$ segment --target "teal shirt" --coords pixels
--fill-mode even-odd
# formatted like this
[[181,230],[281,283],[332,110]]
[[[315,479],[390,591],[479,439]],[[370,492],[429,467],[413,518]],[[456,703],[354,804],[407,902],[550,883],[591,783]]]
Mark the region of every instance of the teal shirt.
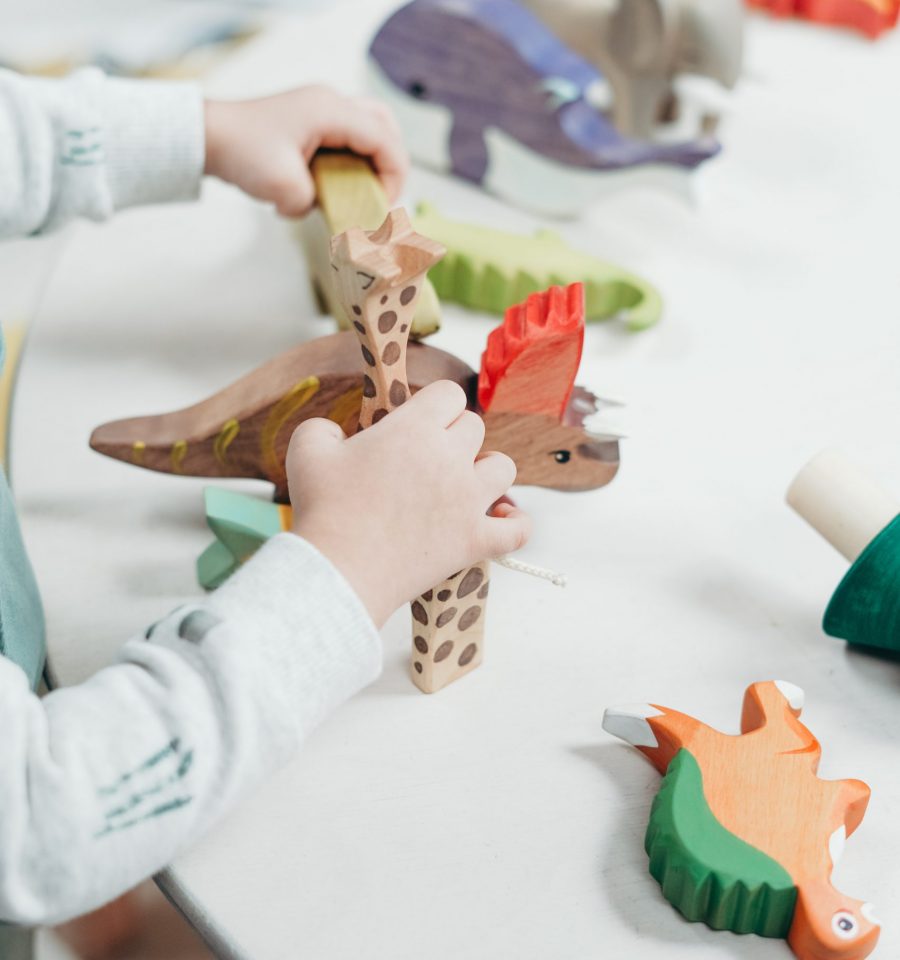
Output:
[[[26,673],[33,688],[37,686],[43,669],[45,656],[45,636],[43,610],[33,571],[22,540],[11,492],[4,472],[0,468],[0,653],[19,665]],[[4,351],[4,340],[0,329],[0,373],[3,369]]]

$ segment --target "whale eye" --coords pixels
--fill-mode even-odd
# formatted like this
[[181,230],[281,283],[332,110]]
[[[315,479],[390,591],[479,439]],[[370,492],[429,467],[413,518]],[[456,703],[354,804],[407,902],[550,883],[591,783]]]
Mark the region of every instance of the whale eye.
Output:
[[551,454],[557,463],[564,464],[569,462],[571,458],[571,454],[569,450],[560,449],[552,452]]
[[410,95],[417,99],[424,99],[427,97],[428,91],[426,86],[422,81],[414,80],[408,84],[408,91]]
[[832,931],[841,939],[846,940],[850,940],[855,938],[859,932],[858,924],[854,916],[846,911],[838,911],[832,918]]

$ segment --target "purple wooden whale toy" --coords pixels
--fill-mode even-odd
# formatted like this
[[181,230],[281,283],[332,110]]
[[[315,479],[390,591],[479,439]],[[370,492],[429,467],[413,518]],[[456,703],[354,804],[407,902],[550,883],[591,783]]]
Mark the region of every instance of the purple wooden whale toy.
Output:
[[578,213],[588,201],[626,179],[659,181],[660,175],[684,189],[685,174],[720,151],[717,141],[707,138],[685,143],[655,143],[632,140],[620,135],[600,108],[609,106],[610,86],[602,75],[552,34],[539,19],[513,0],[414,0],[387,19],[370,46],[372,82],[395,109],[414,157],[422,163],[450,171],[538,212],[563,215]]

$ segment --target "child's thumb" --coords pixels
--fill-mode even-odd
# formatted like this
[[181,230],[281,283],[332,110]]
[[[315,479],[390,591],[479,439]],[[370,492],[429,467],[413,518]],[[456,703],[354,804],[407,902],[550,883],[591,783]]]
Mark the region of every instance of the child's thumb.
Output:
[[304,452],[312,448],[320,450],[327,446],[335,446],[346,439],[346,435],[338,424],[325,418],[311,418],[298,425],[291,438],[288,449],[288,458],[290,459],[297,455],[304,455]]
[[273,198],[278,213],[284,217],[295,218],[303,216],[309,212],[315,202],[316,192],[312,177],[308,167],[302,157],[298,155],[296,166],[291,169],[290,174],[280,177],[275,185],[275,194]]

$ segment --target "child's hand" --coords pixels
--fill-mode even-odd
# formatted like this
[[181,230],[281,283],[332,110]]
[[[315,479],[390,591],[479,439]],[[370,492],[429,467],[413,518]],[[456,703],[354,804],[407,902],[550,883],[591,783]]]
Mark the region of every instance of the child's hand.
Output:
[[485,435],[482,419],[466,409],[464,390],[447,380],[427,386],[383,420],[348,440],[337,425],[325,419],[308,420],[297,428],[290,443],[286,463],[294,515],[293,531],[312,543],[337,566],[357,592],[379,627],[395,609],[469,564],[515,551],[526,542],[531,524],[526,516],[507,503],[499,506],[494,517],[486,512],[510,487],[517,473],[513,461],[501,452],[478,455]]
[[229,102],[208,100],[205,105],[206,172],[236,185],[253,197],[274,204],[282,216],[299,217],[309,211],[315,201],[315,190],[308,164],[319,147],[346,148],[370,158],[392,203],[400,193],[408,168],[408,160],[399,127],[388,109],[377,100],[343,96],[325,86],[309,86],[261,99]]

